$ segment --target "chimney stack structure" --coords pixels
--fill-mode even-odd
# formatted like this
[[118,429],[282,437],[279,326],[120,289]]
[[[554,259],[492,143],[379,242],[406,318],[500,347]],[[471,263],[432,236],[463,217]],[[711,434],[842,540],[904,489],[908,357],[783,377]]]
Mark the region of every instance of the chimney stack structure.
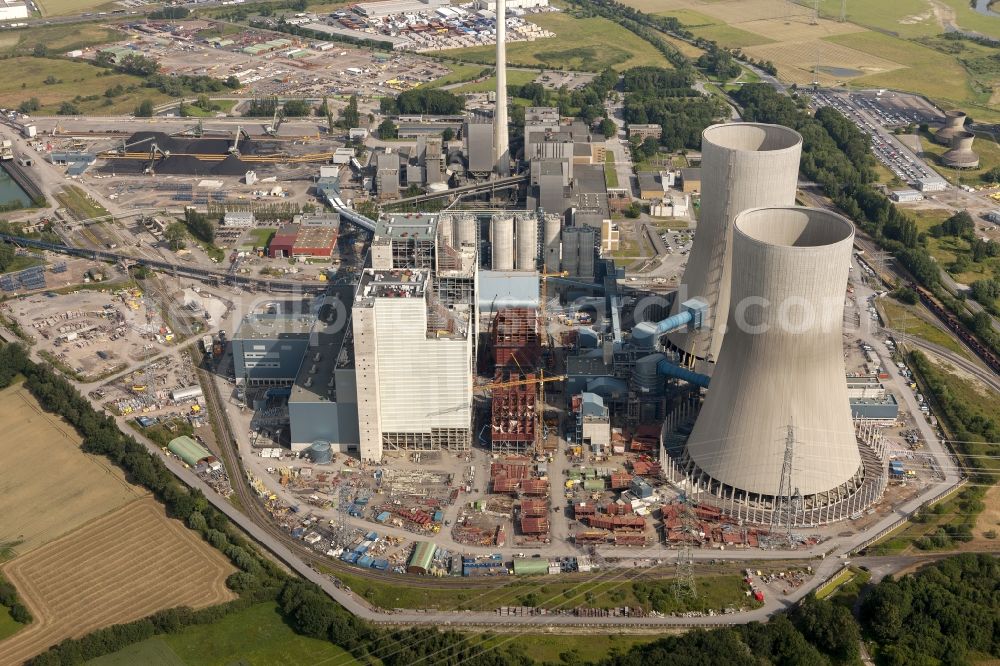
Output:
[[496,78],[497,82],[496,95],[496,109],[494,115],[494,132],[495,170],[498,176],[502,177],[510,175],[509,162],[507,99],[506,72],[506,0],[496,0]]

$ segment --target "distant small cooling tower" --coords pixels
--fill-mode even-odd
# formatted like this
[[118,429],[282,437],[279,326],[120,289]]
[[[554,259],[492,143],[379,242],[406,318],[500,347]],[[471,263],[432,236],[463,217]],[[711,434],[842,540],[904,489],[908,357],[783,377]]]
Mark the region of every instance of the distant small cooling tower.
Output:
[[941,156],[941,162],[946,166],[958,169],[973,169],[978,168],[980,161],[978,154],[971,149],[976,136],[971,132],[962,130],[954,133],[951,140],[950,149]]
[[963,132],[967,116],[965,112],[958,110],[950,110],[945,113],[945,118],[944,125],[934,135],[934,141],[942,145],[950,146],[953,138],[956,133]]
[[[881,491],[877,464],[867,475],[854,431],[846,384],[842,332],[843,311],[855,228],[845,217],[821,209],[777,207],[752,209],[738,215],[734,224],[731,299],[728,312],[728,327],[708,393],[685,450],[685,475],[726,505],[732,502],[732,513],[754,522],[768,522],[775,505],[794,491],[800,503],[794,524],[809,524],[841,519],[868,506]],[[781,490],[789,425],[794,435],[787,489]]]
[[794,204],[803,138],[795,131],[783,126],[752,123],[731,123],[709,126],[702,134],[702,186],[701,211],[693,245],[679,295],[670,314],[677,314],[681,302],[692,297],[701,298],[708,306],[708,317],[702,329],[694,332],[678,331],[667,337],[677,348],[700,358],[717,359],[722,342],[724,327],[716,324],[716,313],[720,313],[718,324],[724,324],[729,302],[729,279],[733,220],[742,211],[759,206],[786,206]]

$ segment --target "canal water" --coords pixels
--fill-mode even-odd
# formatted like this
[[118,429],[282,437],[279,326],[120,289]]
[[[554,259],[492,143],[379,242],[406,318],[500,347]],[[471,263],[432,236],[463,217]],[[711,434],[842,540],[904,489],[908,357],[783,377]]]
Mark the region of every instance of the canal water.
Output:
[[18,201],[25,207],[30,206],[32,202],[30,197],[24,191],[10,176],[5,168],[0,168],[0,205],[6,204],[12,201]]
[[976,11],[987,16],[1000,17],[1000,13],[991,9],[990,6],[992,0],[976,0],[973,6]]

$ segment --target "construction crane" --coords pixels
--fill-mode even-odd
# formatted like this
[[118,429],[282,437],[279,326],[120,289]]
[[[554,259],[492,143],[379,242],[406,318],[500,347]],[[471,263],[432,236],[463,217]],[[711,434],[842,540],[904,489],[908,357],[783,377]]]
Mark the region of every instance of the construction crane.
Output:
[[483,392],[498,389],[537,384],[543,387],[545,383],[556,381],[561,381],[567,379],[567,375],[556,375],[544,376],[544,370],[540,375],[536,377],[500,382],[495,382],[479,386],[474,389],[476,392]]

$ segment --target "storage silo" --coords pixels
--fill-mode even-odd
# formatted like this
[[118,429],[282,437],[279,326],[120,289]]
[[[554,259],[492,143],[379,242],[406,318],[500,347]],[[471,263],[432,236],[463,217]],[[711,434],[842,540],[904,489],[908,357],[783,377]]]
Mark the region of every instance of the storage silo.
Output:
[[332,460],[332,447],[330,442],[322,440],[318,440],[313,442],[308,451],[308,455],[312,462],[318,464],[329,464]]
[[[752,209],[738,215],[734,225],[732,256],[732,292],[728,315],[728,328],[704,404],[686,446],[688,477],[731,507],[738,516],[757,522],[769,522],[782,497],[797,496],[799,504],[794,524],[808,524],[840,519],[866,507],[861,492],[865,472],[853,426],[846,383],[842,333],[844,304],[854,233],[852,222],[835,213],[815,208],[776,207]],[[788,469],[784,463],[788,450],[792,455]]]
[[535,271],[538,267],[538,219],[536,214],[525,214],[516,215],[516,245],[517,249],[516,260],[516,271]]
[[561,235],[562,256],[561,265],[562,270],[573,276],[579,275],[579,257],[580,235],[575,232],[575,228],[567,227],[562,230]]
[[456,240],[457,228],[457,221],[453,215],[449,214],[441,214],[438,220],[438,227],[440,239],[445,245],[452,248],[457,247]]
[[[753,123],[729,123],[710,126],[702,132],[702,186],[701,209],[693,245],[678,295],[670,312],[677,315],[681,302],[694,297],[702,299],[709,308],[702,329],[694,331],[681,330],[667,335],[670,342],[678,348],[700,358],[717,359],[722,343],[725,319],[728,312],[733,219],[744,210],[765,206],[788,206],[794,204],[802,142],[800,133],[784,126]],[[716,325],[716,313],[721,313]]]
[[562,221],[561,216],[553,214],[544,214],[543,227],[543,246],[544,264],[545,272],[550,273],[555,273],[560,271],[560,234],[562,227]]
[[477,232],[478,222],[474,215],[466,213],[454,216],[455,234],[457,247],[461,247],[467,245],[476,246],[478,241],[478,234]]
[[952,136],[951,143],[951,148],[941,156],[941,160],[944,165],[951,168],[964,169],[973,169],[978,168],[980,161],[978,154],[973,151],[972,147],[975,136],[972,132],[966,131],[958,131]]
[[492,252],[492,270],[497,271],[510,271],[514,270],[515,249],[514,244],[514,217],[510,215],[494,215],[491,221],[490,230],[490,236]]
[[967,119],[967,114],[959,110],[950,110],[945,113],[944,125],[934,134],[934,141],[942,145],[950,146],[953,138],[957,133],[965,131],[964,126]]

